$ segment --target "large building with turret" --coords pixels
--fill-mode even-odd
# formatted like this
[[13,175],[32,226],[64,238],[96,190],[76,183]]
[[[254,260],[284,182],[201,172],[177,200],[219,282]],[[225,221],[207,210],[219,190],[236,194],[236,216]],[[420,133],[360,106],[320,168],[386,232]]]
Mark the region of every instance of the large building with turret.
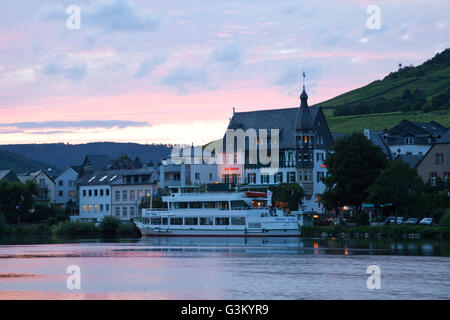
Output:
[[[279,150],[279,163],[276,169],[267,166],[259,163],[250,163],[248,154],[250,147],[248,142],[246,143],[245,160],[243,164],[225,164],[219,171],[219,178],[225,183],[230,183],[256,185],[270,185],[295,182],[301,185],[305,192],[305,197],[302,207],[303,213],[323,213],[324,209],[320,199],[325,187],[321,179],[328,173],[324,163],[327,151],[332,147],[333,137],[330,131],[324,114],[320,106],[308,106],[308,97],[304,85],[301,93],[299,107],[245,112],[234,112],[227,130],[236,130],[241,129],[245,132],[252,129],[257,131],[266,129],[270,134],[271,129],[278,129],[279,133],[277,149]],[[271,145],[272,140],[269,133],[266,144]],[[259,144],[259,136],[256,143]]]

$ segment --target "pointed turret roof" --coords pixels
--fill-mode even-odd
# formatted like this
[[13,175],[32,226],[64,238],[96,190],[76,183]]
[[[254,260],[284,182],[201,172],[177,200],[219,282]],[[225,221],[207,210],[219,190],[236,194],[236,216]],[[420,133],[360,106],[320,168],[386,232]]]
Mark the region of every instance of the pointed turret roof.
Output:
[[300,102],[300,107],[297,113],[296,122],[296,130],[299,131],[306,131],[314,129],[314,125],[309,107],[307,102],[308,96],[305,89],[305,87],[303,84],[303,90],[300,96],[301,104]]

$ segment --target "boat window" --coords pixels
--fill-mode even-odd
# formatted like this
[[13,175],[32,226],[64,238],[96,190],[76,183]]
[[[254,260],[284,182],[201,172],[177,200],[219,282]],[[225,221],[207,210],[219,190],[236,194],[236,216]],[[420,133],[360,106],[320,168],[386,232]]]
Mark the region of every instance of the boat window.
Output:
[[229,225],[229,218],[227,217],[216,217],[215,220],[215,224],[218,225]]
[[202,208],[202,203],[200,202],[191,202],[190,204],[190,208]]
[[261,228],[261,223],[249,223],[248,226],[250,228]]
[[168,219],[169,218],[166,217],[162,218],[162,225],[168,225]]
[[175,208],[181,208],[179,209],[188,208],[188,203],[186,202],[176,202],[175,204]]
[[222,209],[228,209],[228,201],[220,201],[219,204],[219,208]]
[[185,225],[198,225],[198,218],[194,217],[196,218],[190,218],[192,217],[187,218],[186,216],[185,221]]
[[231,217],[231,225],[245,225],[245,217]]
[[170,224],[173,225],[182,225],[183,223],[183,218],[170,218]]
[[205,202],[204,204],[204,208],[216,208],[216,203],[214,202]]
[[161,218],[151,218],[151,224],[154,225],[161,225]]
[[231,208],[247,208],[250,206],[243,200],[235,200],[231,201]]
[[149,219],[148,218],[144,218],[143,220],[144,224],[148,224],[149,223]]
[[209,217],[201,217],[200,220],[200,225],[213,225],[213,218]]

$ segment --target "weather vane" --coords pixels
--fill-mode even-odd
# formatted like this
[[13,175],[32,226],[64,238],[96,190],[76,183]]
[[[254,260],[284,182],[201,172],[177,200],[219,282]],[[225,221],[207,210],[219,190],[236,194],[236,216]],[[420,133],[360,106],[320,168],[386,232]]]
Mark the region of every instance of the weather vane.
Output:
[[302,74],[303,76],[303,88],[305,85],[305,72],[304,70]]

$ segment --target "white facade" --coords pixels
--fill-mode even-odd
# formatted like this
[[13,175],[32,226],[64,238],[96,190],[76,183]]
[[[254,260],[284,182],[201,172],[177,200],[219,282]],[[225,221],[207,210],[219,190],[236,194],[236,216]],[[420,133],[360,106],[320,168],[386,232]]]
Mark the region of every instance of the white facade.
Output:
[[111,216],[111,186],[106,184],[102,185],[82,185],[79,190],[80,194],[79,203],[79,220],[90,220],[95,219],[98,221],[102,220],[106,216]]
[[424,156],[428,151],[431,147],[431,145],[406,144],[401,144],[403,145],[395,145],[389,146],[390,149],[394,157],[400,154],[407,155],[419,155]]
[[55,203],[66,205],[71,199],[74,203],[78,203],[77,187],[76,182],[79,175],[77,171],[70,167],[66,168],[55,180]]

